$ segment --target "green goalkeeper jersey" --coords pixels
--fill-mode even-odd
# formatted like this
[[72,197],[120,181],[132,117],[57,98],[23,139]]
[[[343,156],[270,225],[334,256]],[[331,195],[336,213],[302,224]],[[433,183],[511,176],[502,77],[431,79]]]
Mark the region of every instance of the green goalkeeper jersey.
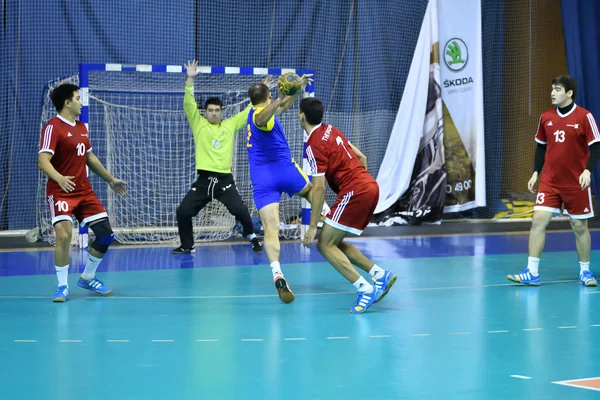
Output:
[[186,84],[185,88],[184,103],[184,109],[192,131],[195,145],[195,155],[196,169],[210,171],[220,173],[231,173],[233,150],[235,134],[246,126],[250,105],[234,116],[222,121],[218,124],[210,124],[200,113],[197,107],[194,95],[194,86]]

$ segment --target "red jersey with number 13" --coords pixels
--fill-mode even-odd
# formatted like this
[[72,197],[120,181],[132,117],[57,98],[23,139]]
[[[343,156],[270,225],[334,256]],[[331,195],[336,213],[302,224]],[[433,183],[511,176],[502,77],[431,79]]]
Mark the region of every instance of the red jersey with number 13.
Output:
[[306,153],[310,168],[313,176],[325,176],[331,189],[337,194],[352,191],[361,192],[365,185],[371,183],[377,183],[374,179],[360,163],[356,155],[350,147],[348,141],[340,130],[331,125],[319,124],[311,133],[307,141]]
[[[42,130],[40,142],[40,148],[39,153],[46,152],[53,154],[51,159],[51,163],[58,172],[64,176],[74,176],[73,180],[75,184],[74,193],[83,192],[92,188],[87,178],[86,165],[87,153],[92,150],[85,124],[79,121],[73,123],[59,116],[51,119]],[[48,195],[63,191],[55,181],[48,179],[46,191]]]
[[589,145],[600,141],[600,134],[594,118],[590,112],[581,107],[575,105],[567,114],[561,114],[557,107],[544,112],[541,116],[535,139],[538,143],[547,145],[544,164],[541,175],[541,182],[556,188],[573,189],[580,188],[579,177],[586,168],[590,156]]

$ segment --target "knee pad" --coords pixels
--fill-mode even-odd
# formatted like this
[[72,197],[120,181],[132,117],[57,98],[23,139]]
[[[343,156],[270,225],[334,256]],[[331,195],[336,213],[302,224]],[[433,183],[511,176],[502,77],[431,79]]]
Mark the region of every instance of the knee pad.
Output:
[[106,253],[114,238],[114,234],[108,220],[104,220],[89,227],[94,233],[96,237],[91,246],[92,248],[101,253]]

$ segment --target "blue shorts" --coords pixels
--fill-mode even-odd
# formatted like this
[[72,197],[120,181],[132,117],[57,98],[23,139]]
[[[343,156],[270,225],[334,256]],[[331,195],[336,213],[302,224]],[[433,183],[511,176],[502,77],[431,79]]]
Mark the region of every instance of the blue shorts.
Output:
[[279,203],[281,198],[281,193],[287,193],[290,197],[299,192],[310,182],[308,177],[297,164],[293,160],[288,162],[276,162],[260,166],[252,165],[250,167],[251,180],[254,188],[253,193],[253,197],[256,208],[259,210],[271,203]]

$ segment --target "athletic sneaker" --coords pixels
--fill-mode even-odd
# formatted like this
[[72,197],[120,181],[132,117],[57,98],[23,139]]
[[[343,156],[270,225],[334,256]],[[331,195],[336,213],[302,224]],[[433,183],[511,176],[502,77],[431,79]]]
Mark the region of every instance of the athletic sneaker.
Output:
[[195,251],[196,251],[194,247],[190,248],[191,249],[184,248],[181,246],[177,248],[173,250],[172,249],[172,254],[186,254],[195,253]]
[[357,292],[357,300],[353,306],[350,310],[351,313],[356,314],[360,314],[366,312],[367,308],[376,302],[381,296],[381,291],[375,286],[373,286],[373,291],[369,293],[362,291]]
[[295,297],[294,294],[289,287],[285,279],[282,275],[279,275],[275,278],[274,283],[279,295],[280,300],[285,303],[289,303],[293,302]]
[[262,245],[257,237],[256,237],[251,240],[251,242],[252,250],[257,253],[260,253],[262,250]]
[[537,286],[540,285],[540,279],[539,275],[533,275],[529,269],[530,268],[526,268],[519,273],[514,275],[508,275],[507,278],[512,281],[515,282],[527,285],[533,285]]
[[53,302],[66,302],[69,298],[69,291],[67,286],[66,285],[62,285],[57,288],[57,290],[53,296],[52,299]]
[[371,277],[380,293],[379,297],[374,301],[376,302],[381,301],[388,292],[392,286],[393,286],[397,279],[397,275],[392,272],[388,270],[385,270],[384,274],[381,278],[377,279]]
[[77,283],[78,286],[85,289],[90,290],[102,295],[108,295],[112,293],[111,289],[104,285],[104,283],[95,277],[90,280],[87,280],[82,277],[80,277]]
[[584,285],[585,286],[597,286],[597,282],[593,275],[591,271],[587,270],[580,274],[580,284]]

